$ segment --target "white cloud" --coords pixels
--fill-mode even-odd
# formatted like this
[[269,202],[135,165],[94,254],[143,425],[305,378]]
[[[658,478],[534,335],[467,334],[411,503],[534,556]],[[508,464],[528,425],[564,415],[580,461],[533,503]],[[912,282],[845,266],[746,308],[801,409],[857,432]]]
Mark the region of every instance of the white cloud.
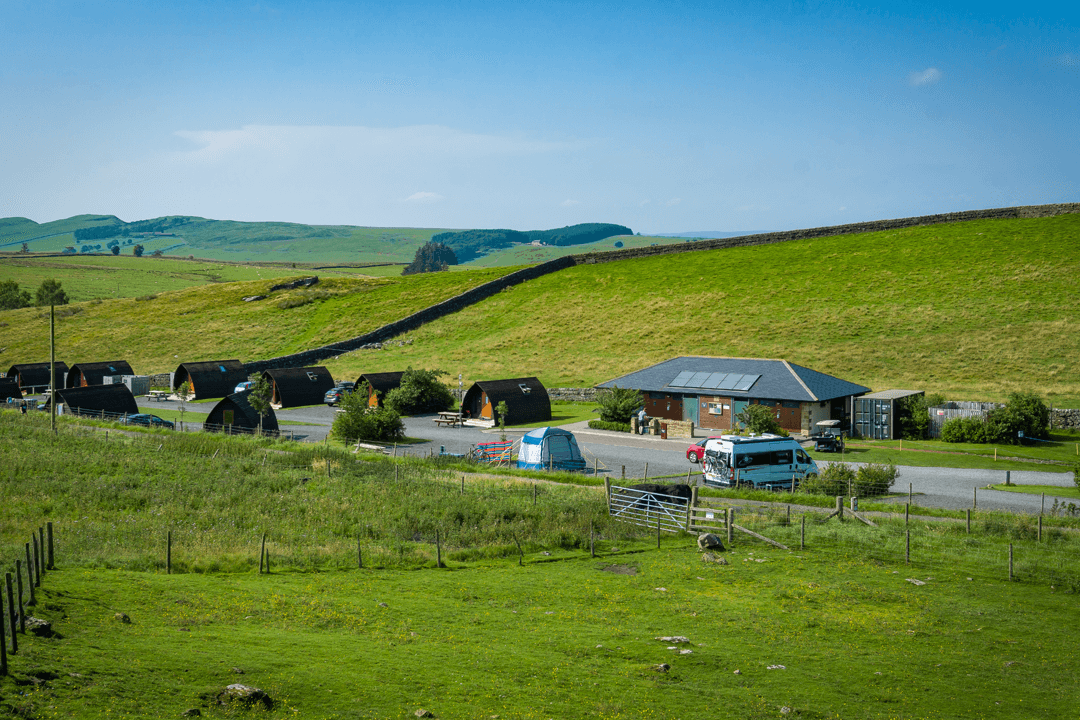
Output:
[[567,199],[560,203],[561,206],[566,207],[572,207],[580,204],[580,201],[569,199]]
[[923,71],[912,73],[909,77],[909,83],[913,86],[918,86],[934,84],[940,81],[944,74],[937,68],[931,67]]
[[672,206],[680,204],[682,202],[681,198],[673,198],[666,202],[666,206]]
[[412,202],[426,204],[438,202],[444,199],[444,196],[432,192],[420,191],[422,192],[417,192],[405,199],[405,202]]

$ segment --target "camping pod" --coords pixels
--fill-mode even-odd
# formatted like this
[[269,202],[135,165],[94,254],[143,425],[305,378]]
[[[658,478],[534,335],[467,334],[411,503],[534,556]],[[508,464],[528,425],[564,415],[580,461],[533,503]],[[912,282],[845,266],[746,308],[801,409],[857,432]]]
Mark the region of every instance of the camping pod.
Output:
[[102,385],[106,376],[112,376],[137,375],[126,361],[116,361],[89,363],[78,363],[70,367],[64,386],[68,388],[72,388]]
[[585,461],[573,433],[562,429],[551,427],[543,427],[529,432],[522,437],[517,464],[518,469],[554,469],[568,471],[582,471],[585,467]]
[[355,384],[355,389],[359,389],[366,381],[370,387],[366,405],[370,407],[381,407],[387,393],[400,386],[404,372],[383,372],[381,373],[366,373],[359,376]]
[[[46,362],[39,363],[17,364],[12,366],[5,375],[10,378],[15,378],[20,388],[27,392],[32,393],[38,390],[50,387],[50,364]],[[55,379],[56,387],[63,387],[65,375],[68,371],[67,363],[57,361],[55,365]]]
[[[228,395],[215,405],[203,423],[203,429],[207,431],[220,431],[230,433],[250,433],[258,431],[260,427],[260,418],[258,413],[251,405],[249,401],[250,389],[245,391]],[[279,431],[278,422],[272,406],[261,419],[262,433],[266,435],[277,435]]]
[[262,373],[272,387],[271,404],[276,409],[316,405],[322,404],[327,391],[335,386],[333,378],[329,371],[323,366],[292,368],[266,370]]
[[18,383],[14,377],[4,377],[0,379],[0,403],[6,403],[10,399],[21,401],[23,398],[22,391]]
[[98,415],[104,418],[114,418],[140,413],[135,399],[130,390],[123,384],[113,384],[111,385],[93,385],[81,387],[58,389],[56,393],[65,414],[88,415]]
[[186,362],[180,364],[173,375],[171,389],[176,393],[186,380],[190,382],[193,395],[190,399],[200,400],[210,398],[222,398],[233,393],[237,385],[249,379],[242,363],[236,359],[200,362]]
[[500,402],[505,402],[507,409],[506,423],[515,425],[551,421],[551,410],[550,399],[545,387],[536,377],[480,381],[475,382],[466,393],[462,402],[462,412],[471,418],[491,421],[493,425],[499,422],[497,409]]

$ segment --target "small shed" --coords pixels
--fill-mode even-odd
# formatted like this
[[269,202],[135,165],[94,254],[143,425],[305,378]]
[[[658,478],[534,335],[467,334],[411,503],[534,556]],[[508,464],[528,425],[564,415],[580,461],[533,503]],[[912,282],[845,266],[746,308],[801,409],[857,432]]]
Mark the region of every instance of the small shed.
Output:
[[249,379],[242,363],[236,359],[180,363],[172,377],[171,388],[175,393],[185,381],[190,381],[195,400],[214,398],[223,398],[233,393],[238,384]]
[[69,388],[84,387],[103,384],[105,376],[137,375],[126,361],[120,360],[115,361],[88,363],[78,363],[70,367],[64,387]]
[[140,412],[134,397],[128,388],[121,384],[112,384],[60,389],[56,391],[65,414],[90,415],[100,415],[103,419],[116,418],[126,415],[138,414]]
[[363,382],[367,382],[370,387],[367,403],[369,407],[381,406],[386,394],[390,391],[400,386],[404,372],[384,372],[380,373],[366,373],[359,376],[356,381],[355,388],[360,388]]
[[8,399],[14,399],[20,401],[23,399],[22,391],[17,381],[14,377],[4,377],[0,379],[0,403],[7,403]]
[[869,439],[898,439],[901,432],[898,421],[898,410],[907,399],[924,394],[924,391],[900,390],[894,389],[867,394],[854,399],[854,433],[859,437]]
[[292,368],[266,370],[263,374],[273,388],[271,402],[274,408],[278,409],[322,404],[326,392],[335,386],[333,378],[329,371],[323,366]]
[[555,469],[569,471],[581,471],[585,469],[585,462],[575,437],[571,432],[559,428],[543,427],[529,432],[522,437],[517,464],[518,469]]
[[496,409],[500,402],[505,402],[508,410],[507,422],[515,425],[547,421],[551,421],[551,408],[550,399],[546,389],[536,377],[512,379],[477,381],[468,389],[462,401],[462,412],[469,418],[489,420],[494,423],[498,423],[499,419]]
[[[31,393],[50,387],[50,365],[47,361],[40,363],[18,364],[12,366],[7,372],[7,377],[15,378],[21,388]],[[55,365],[56,376],[55,381],[58,388],[64,386],[65,373],[69,371],[66,363],[57,361]]]
[[[235,433],[249,433],[257,431],[260,425],[260,418],[258,413],[251,405],[248,399],[251,390],[247,390],[239,393],[230,394],[218,402],[210,412],[203,424],[204,431]],[[279,427],[274,409],[270,408],[267,414],[262,417],[262,433],[268,435],[278,435]]]

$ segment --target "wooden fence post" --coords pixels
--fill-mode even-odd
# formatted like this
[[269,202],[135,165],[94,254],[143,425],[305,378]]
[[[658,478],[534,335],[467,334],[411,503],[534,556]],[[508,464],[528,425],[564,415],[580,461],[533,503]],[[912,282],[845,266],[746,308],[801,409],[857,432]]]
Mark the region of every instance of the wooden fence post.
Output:
[[1043,516],[1040,514],[1038,518],[1038,542],[1042,542]]
[[621,477],[624,481],[626,476],[625,473],[625,465],[622,465],[621,476]]
[[44,575],[46,570],[45,553],[45,540],[44,527],[39,525],[38,532],[39,560],[40,566],[41,564],[40,574]]
[[48,542],[47,563],[47,568],[51,570],[55,569],[54,560],[54,544],[53,525],[52,521],[47,521],[47,538]]
[[21,559],[16,559],[16,578],[18,601],[19,607],[18,611],[20,620],[20,631],[25,634],[25,611],[23,603],[23,591],[22,568],[22,563]]
[[906,563],[910,565],[910,526],[906,530]]
[[533,506],[537,505],[536,504],[537,500],[537,485],[538,484],[534,483],[532,484]]
[[977,507],[977,491],[978,487],[976,486],[974,487],[973,488],[973,502],[972,509],[976,509]]
[[25,555],[26,561],[29,596],[29,600],[27,601],[27,605],[32,606],[36,605],[35,588],[33,577],[33,569],[31,557],[30,544],[28,541],[25,545]]
[[912,503],[912,483],[909,483],[908,506]]
[[36,534],[32,534],[32,546],[34,565],[35,570],[34,575],[34,581],[35,587],[41,587],[41,573],[40,556],[37,538]]
[[465,486],[465,475],[461,475],[461,485],[460,494],[462,495],[464,494]]
[[696,486],[691,489],[691,498],[687,506],[685,529],[686,532],[691,532],[692,524],[692,514],[697,502],[698,494],[698,489]]
[[844,515],[843,496],[835,496],[836,513],[839,520],[843,521]]
[[441,559],[441,538],[439,528],[436,531],[437,558],[437,567],[442,569],[443,565]]
[[906,527],[909,523],[910,507],[910,503],[909,503],[905,505],[905,525]]
[[264,532],[262,539],[260,550],[260,554],[259,575],[263,574],[264,561],[265,555],[265,549],[266,535]]
[[610,478],[605,477],[604,481],[605,485],[605,494],[607,503],[607,507],[609,515],[611,510],[611,482]]
[[967,534],[971,534],[971,511],[969,508],[966,512],[966,526]]
[[171,529],[167,533],[167,551],[166,564],[167,574],[171,574],[171,548],[172,544],[171,539]]
[[0,613],[0,674],[5,676],[8,674],[7,651],[7,644],[5,638],[5,625],[3,617],[3,613]]
[[[8,613],[12,650],[12,654],[18,653],[18,642],[16,622],[16,612],[12,578],[10,573],[5,573],[6,579],[6,585],[8,600]],[[2,602],[0,602],[0,611],[2,611]]]
[[725,512],[726,518],[726,522],[727,542],[729,546],[733,543],[733,525],[735,516],[735,512],[734,508],[727,508]]

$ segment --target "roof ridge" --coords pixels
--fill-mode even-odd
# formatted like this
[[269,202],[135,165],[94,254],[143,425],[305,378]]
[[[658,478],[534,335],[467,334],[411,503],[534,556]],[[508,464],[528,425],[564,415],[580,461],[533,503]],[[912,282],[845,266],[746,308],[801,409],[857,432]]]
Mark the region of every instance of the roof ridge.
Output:
[[785,360],[781,361],[784,365],[806,391],[814,401],[819,401],[819,398],[810,389],[803,380],[793,368],[789,362]]

